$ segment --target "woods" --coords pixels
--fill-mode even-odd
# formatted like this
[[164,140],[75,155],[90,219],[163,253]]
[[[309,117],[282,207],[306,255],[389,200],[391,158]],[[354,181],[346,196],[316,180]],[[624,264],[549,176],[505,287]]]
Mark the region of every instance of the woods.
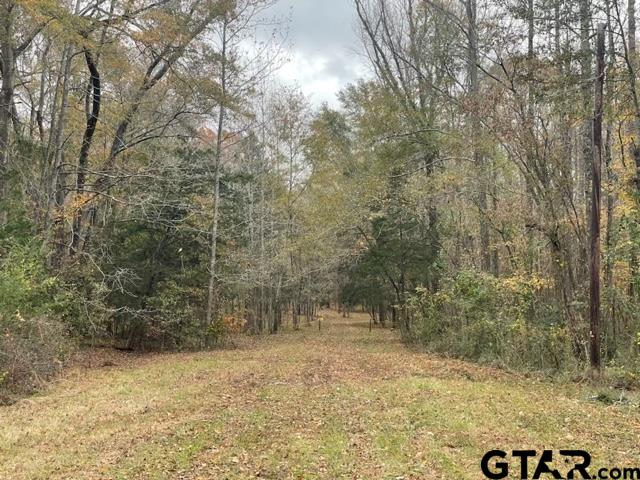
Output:
[[[416,154],[395,156],[394,165],[422,157],[424,163],[409,170],[406,190],[416,194],[411,210],[428,209],[433,213],[420,226],[437,230],[437,260],[428,270],[438,279],[433,283],[400,274],[410,306],[407,333],[439,351],[526,368],[574,369],[589,363],[597,371],[603,362],[619,369],[632,379],[637,347],[637,297],[636,172],[627,152],[633,156],[634,133],[628,110],[637,80],[631,69],[635,61],[635,7],[632,1],[625,5],[614,2],[461,2],[457,4],[410,1],[387,2],[356,1],[366,53],[376,71],[376,79],[359,84],[361,89],[382,88],[396,106],[402,124],[394,128],[387,123],[377,137],[393,132],[395,144],[417,149]],[[606,200],[600,201],[600,175]],[[423,252],[431,245],[422,240]]]
[[404,340],[432,351],[512,369],[613,376],[619,384],[634,385],[640,372],[640,100],[637,93],[636,1],[488,0],[352,0],[355,24],[368,74],[341,89],[336,104],[313,104],[297,87],[283,83],[277,73],[286,62],[286,19],[273,17],[273,0],[0,0],[0,390],[33,390],[58,371],[75,348],[111,347],[129,351],[188,350],[218,347],[233,334],[273,334],[316,321],[323,305],[367,312],[377,327],[399,329]]

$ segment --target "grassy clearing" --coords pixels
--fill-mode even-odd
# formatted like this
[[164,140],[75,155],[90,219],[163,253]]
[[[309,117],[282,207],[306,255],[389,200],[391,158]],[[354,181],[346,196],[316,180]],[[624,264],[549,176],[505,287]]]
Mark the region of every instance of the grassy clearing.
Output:
[[446,360],[406,350],[391,331],[366,331],[367,318],[358,314],[344,320],[326,311],[322,333],[316,327],[263,339],[245,339],[235,351],[143,357],[111,367],[73,370],[43,394],[0,409],[0,479],[237,479],[260,478],[285,479],[439,479],[478,479],[480,457],[491,448],[583,448],[590,452],[599,466],[625,466],[640,465],[640,410],[637,405],[607,405],[589,400],[594,391],[575,384],[553,384],[451,360]]

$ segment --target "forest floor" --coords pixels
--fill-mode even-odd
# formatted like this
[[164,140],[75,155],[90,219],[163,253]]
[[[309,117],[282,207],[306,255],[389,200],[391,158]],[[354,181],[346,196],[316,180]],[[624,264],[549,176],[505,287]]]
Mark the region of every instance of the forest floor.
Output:
[[591,400],[593,391],[587,386],[549,382],[411,351],[401,344],[395,332],[379,329],[368,332],[368,316],[358,313],[345,320],[336,313],[325,311],[320,332],[316,323],[301,330],[262,338],[241,338],[236,349],[198,353],[119,357],[100,366],[74,367],[42,394],[0,409],[0,480],[43,479],[313,479],[483,479],[478,465],[484,453],[493,448],[509,450],[527,447],[537,449],[579,448],[590,452],[597,466],[640,466],[640,410],[637,405],[607,405]]

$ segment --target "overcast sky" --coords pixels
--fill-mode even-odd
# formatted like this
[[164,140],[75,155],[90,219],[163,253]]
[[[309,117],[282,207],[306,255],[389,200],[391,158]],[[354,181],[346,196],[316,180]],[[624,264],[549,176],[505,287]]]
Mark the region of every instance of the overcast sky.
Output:
[[326,101],[333,106],[337,105],[336,94],[345,86],[366,73],[362,57],[359,54],[359,41],[355,31],[355,9],[351,0],[279,0],[277,4],[270,9],[269,14],[289,18],[287,43],[289,60],[278,73],[283,82],[290,84],[297,84],[316,106]]

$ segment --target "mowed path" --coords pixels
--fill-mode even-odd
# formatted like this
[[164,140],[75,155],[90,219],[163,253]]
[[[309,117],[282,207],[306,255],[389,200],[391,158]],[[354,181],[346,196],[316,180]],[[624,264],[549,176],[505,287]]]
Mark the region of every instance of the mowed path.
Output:
[[580,448],[589,450],[598,466],[640,466],[640,414],[637,406],[609,406],[590,401],[586,386],[552,384],[411,351],[402,346],[394,332],[378,329],[368,332],[368,316],[354,313],[349,320],[327,310],[319,333],[317,323],[298,331],[262,338],[241,340],[237,349],[193,354],[158,355],[139,358],[107,368],[75,368],[43,394],[0,409],[0,479],[295,479],[480,479],[479,460],[489,448]]

